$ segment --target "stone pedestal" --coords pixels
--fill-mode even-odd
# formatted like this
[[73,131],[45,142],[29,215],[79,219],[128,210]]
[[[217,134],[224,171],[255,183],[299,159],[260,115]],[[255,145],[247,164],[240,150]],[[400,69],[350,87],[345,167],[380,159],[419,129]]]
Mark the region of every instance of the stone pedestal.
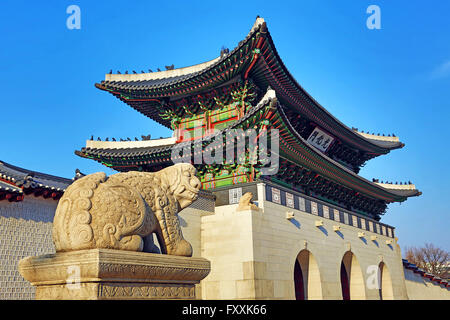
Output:
[[19,263],[19,271],[23,277],[36,287],[36,299],[41,300],[97,299],[106,300],[120,299],[124,300],[133,299],[196,299],[195,286],[210,273],[210,262],[206,259],[118,250],[100,249],[91,249],[23,258]]

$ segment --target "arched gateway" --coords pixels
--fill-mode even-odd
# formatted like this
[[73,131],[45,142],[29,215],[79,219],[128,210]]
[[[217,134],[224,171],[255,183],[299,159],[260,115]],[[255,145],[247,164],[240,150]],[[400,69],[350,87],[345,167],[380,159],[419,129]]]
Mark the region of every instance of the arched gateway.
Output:
[[389,270],[384,262],[380,262],[379,266],[380,278],[379,276],[380,282],[380,286],[379,290],[381,300],[393,300],[394,298],[392,282],[391,276]]
[[340,271],[340,275],[342,292],[342,296],[343,300],[362,300],[366,299],[364,277],[359,263],[355,255],[351,251],[347,251],[344,255],[341,262]]
[[295,294],[296,300],[317,300],[323,298],[322,293],[322,289],[320,276],[320,272],[316,260],[309,250],[304,250],[300,251],[295,262],[294,271],[294,280]]

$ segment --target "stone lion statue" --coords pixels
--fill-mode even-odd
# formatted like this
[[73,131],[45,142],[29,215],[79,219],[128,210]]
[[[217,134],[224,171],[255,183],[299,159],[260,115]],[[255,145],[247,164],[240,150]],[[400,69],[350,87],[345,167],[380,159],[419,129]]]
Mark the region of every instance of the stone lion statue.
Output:
[[177,213],[197,199],[201,183],[195,175],[197,170],[190,164],[177,164],[154,173],[132,171],[124,173],[119,173],[106,177],[106,173],[100,172],[82,177],[69,186],[60,200],[55,213],[53,228],[53,240],[57,252],[99,248],[151,252],[159,252],[153,242],[153,233],[155,233],[162,253],[173,255],[186,256],[192,256],[192,247],[183,237],[178,218]]
[[247,192],[240,198],[238,206],[236,210],[237,211],[254,210],[258,211],[260,210],[258,206],[254,204],[252,200],[253,196],[254,195],[250,192]]

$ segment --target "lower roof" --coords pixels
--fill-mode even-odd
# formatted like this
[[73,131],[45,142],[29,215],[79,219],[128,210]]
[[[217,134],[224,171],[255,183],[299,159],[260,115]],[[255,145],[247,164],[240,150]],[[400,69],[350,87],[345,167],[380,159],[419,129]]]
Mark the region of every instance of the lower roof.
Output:
[[[228,128],[223,130],[223,134],[228,130],[239,127],[269,105],[277,109],[270,114],[277,116],[272,120],[285,129],[279,136],[285,141],[284,148],[284,154],[289,157],[292,162],[309,168],[335,182],[353,190],[366,194],[370,197],[388,202],[403,201],[408,197],[422,194],[417,189],[401,190],[385,187],[367,180],[333,160],[307,143],[293,128],[285,114],[281,105],[278,101],[274,90],[269,89],[265,95],[258,104],[250,109],[245,116]],[[134,170],[140,166],[167,166],[173,164],[171,157],[171,151],[174,144],[163,144],[152,146],[143,146],[147,141],[135,141],[132,148],[112,148],[112,146],[121,142],[109,142],[108,149],[97,146],[93,148],[87,146],[79,151],[74,151],[77,155],[95,160],[120,171]]]

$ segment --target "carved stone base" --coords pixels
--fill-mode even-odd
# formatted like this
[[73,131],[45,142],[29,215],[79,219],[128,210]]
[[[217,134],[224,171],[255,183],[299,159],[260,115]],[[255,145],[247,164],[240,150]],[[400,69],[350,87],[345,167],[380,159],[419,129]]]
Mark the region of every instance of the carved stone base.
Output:
[[210,273],[210,262],[205,259],[146,253],[104,249],[92,249],[23,258],[19,263],[19,271],[23,277],[36,287],[36,299],[40,300],[99,299],[107,300],[116,299],[126,300],[131,299],[196,299],[195,286]]

